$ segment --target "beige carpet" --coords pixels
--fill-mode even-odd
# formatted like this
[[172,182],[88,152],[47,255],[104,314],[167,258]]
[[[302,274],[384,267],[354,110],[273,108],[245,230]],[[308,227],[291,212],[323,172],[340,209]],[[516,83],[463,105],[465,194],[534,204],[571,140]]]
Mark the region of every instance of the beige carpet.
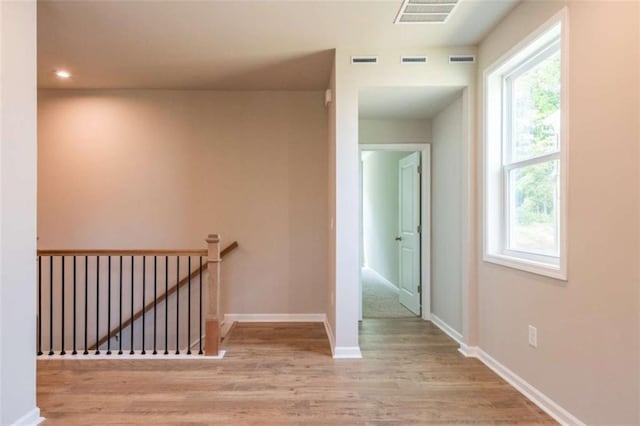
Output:
[[379,275],[367,268],[362,268],[362,275],[363,299],[363,317],[368,318],[400,318],[415,317],[415,315],[399,303],[398,289],[385,282]]

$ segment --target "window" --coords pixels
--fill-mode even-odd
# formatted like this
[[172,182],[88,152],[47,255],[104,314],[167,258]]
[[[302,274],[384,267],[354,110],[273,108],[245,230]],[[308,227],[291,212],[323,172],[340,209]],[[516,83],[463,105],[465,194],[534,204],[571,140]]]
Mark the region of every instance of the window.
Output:
[[566,11],[562,11],[543,26],[485,73],[485,197],[484,260],[561,279],[566,279],[566,148],[567,144],[566,65],[562,63],[566,56]]

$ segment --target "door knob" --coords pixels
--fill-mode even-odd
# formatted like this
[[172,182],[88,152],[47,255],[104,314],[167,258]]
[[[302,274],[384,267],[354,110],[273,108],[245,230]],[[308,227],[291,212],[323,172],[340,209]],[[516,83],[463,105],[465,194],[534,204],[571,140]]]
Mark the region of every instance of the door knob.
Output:
[[402,237],[395,237],[396,242],[397,241],[401,241],[402,239]]

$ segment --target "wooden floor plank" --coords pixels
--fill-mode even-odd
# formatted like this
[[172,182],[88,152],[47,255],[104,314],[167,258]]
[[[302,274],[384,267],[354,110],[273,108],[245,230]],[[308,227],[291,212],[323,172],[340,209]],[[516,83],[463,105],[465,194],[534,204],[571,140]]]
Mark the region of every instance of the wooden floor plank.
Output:
[[333,360],[323,326],[319,324],[238,324],[227,342],[227,356],[219,361],[141,360],[38,361],[38,404],[48,424],[170,424],[183,423],[216,424],[368,424],[553,424],[553,420],[477,360],[465,358],[458,353],[456,343],[430,323],[415,319],[367,319],[360,325],[363,360]]

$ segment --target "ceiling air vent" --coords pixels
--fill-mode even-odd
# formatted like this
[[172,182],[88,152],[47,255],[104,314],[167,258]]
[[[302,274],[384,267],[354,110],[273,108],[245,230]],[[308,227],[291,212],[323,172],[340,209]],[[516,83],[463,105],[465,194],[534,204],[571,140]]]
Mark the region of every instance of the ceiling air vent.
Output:
[[401,56],[401,63],[406,64],[414,64],[427,63],[427,56]]
[[354,64],[375,64],[379,61],[377,56],[352,56],[351,59],[351,63]]
[[475,56],[473,55],[452,55],[450,56],[449,57],[449,63],[474,63],[475,61]]
[[460,0],[403,0],[402,4],[395,20],[396,24],[442,23],[446,22]]

